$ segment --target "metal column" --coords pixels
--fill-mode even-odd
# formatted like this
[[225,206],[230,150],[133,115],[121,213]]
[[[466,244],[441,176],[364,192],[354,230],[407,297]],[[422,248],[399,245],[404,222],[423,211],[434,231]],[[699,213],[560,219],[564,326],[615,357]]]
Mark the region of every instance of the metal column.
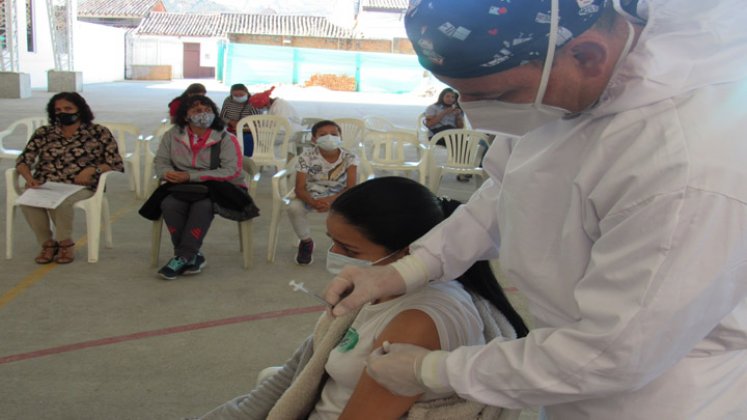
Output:
[[77,4],[72,0],[46,0],[49,20],[51,38],[53,50],[55,66],[55,70],[60,71],[74,71],[74,58],[73,53],[74,49],[73,40],[73,21],[76,15],[76,8]]
[[3,6],[0,11],[2,15],[0,31],[0,38],[1,36],[0,45],[2,49],[0,56],[0,66],[2,71],[11,72],[18,72],[19,68],[17,26],[17,15],[16,0],[3,0]]

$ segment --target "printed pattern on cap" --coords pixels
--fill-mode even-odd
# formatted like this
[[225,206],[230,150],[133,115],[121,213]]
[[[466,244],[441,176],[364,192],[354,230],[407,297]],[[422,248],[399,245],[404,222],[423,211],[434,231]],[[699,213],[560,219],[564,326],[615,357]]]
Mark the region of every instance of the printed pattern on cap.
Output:
[[[532,60],[543,60],[547,52],[551,18],[551,0],[411,0],[405,18],[406,30],[422,65],[436,74],[458,78],[474,77],[504,71],[527,63]],[[556,46],[560,47],[592,26],[601,14],[605,0],[558,0],[559,22]]]

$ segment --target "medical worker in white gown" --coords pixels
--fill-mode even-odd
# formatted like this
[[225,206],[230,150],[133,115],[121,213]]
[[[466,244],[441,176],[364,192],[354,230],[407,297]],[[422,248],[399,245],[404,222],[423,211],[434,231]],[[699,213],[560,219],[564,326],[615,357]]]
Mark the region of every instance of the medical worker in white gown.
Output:
[[427,282],[455,278],[476,260],[499,257],[501,268],[527,299],[536,327],[523,339],[435,352],[401,344],[373,353],[368,360],[368,373],[397,394],[453,389],[463,397],[509,408],[541,406],[548,419],[746,419],[747,411],[747,9],[744,0],[615,0],[614,8],[601,0],[413,0],[405,17],[405,26],[422,65],[461,93],[461,104],[473,126],[520,136],[508,158],[496,146],[488,151],[483,165],[490,177],[461,210],[411,246],[411,255],[388,267],[348,268],[330,282],[325,295],[338,315],[378,296],[414,290]]

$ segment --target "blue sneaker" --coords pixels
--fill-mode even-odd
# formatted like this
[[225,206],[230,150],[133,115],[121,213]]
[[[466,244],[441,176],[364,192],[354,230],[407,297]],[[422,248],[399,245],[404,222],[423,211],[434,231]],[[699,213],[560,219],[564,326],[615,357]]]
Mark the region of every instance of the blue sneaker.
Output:
[[176,278],[184,272],[187,267],[188,263],[183,257],[176,257],[171,258],[167,264],[161,268],[158,272],[164,279],[168,280],[172,280]]
[[202,269],[206,266],[206,258],[199,252],[188,262],[183,274],[187,275],[196,274],[200,273]]

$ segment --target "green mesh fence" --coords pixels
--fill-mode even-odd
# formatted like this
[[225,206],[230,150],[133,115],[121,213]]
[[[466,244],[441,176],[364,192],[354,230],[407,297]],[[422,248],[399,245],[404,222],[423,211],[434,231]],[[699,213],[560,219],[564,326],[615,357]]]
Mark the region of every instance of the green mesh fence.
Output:
[[218,76],[227,86],[235,83],[254,84],[269,84],[278,83],[303,85],[317,75],[330,75],[339,76],[354,83],[353,89],[362,92],[402,93],[410,91],[419,85],[423,76],[423,70],[414,55],[390,54],[286,47],[282,47],[229,43],[222,52],[223,58]]

